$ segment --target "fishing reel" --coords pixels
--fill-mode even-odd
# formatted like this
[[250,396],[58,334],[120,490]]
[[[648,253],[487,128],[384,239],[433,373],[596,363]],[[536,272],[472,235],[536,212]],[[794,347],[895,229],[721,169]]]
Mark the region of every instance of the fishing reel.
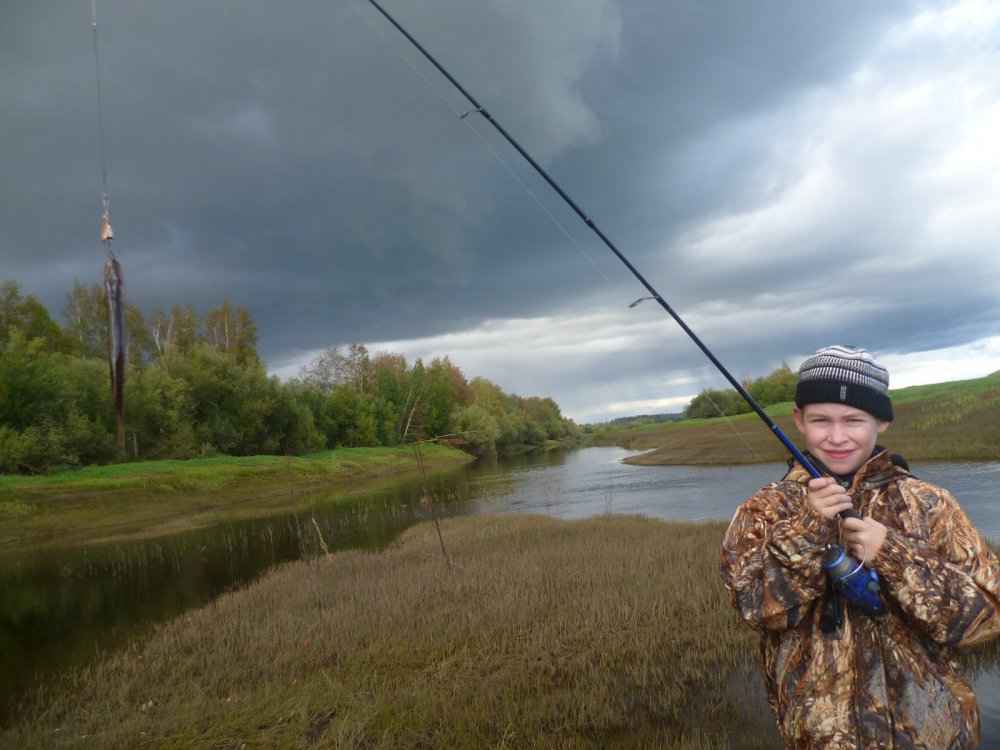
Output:
[[881,617],[887,613],[879,595],[878,574],[864,565],[864,559],[860,563],[842,547],[834,544],[828,544],[821,562],[823,568],[827,573],[835,592],[861,607],[864,612],[873,617]]

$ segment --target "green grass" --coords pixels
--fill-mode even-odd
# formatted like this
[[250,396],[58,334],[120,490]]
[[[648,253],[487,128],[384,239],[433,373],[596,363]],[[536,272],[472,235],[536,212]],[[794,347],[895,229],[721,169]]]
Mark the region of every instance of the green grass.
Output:
[[[287,511],[303,493],[420,469],[412,447],[338,449],[299,457],[224,457],[171,461],[140,462],[91,467],[44,476],[0,476],[0,550],[6,551],[33,546],[90,543],[125,537],[148,536],[184,530],[238,516],[244,517]],[[472,460],[467,454],[447,446],[424,444],[418,447],[425,468]]]
[[994,390],[1000,388],[1000,371],[981,378],[908,387],[891,391],[891,396],[894,403],[899,404],[915,401],[930,401],[944,397],[962,393],[978,393],[985,388]]
[[[911,460],[1000,460],[1000,372],[983,378],[913,387],[891,391],[895,414],[894,423],[879,441]],[[728,418],[698,419],[658,425],[646,425],[644,429],[609,430],[594,436],[593,444],[616,445],[648,452],[628,462],[650,465],[685,464],[743,464],[785,460],[788,452],[756,415],[751,413]],[[792,414],[792,402],[769,406],[766,411],[784,433],[795,442],[799,437]]]
[[169,623],[147,639],[66,678],[0,737],[0,746],[24,748],[482,748],[611,748],[668,747],[680,750],[775,747],[771,717],[748,703],[738,677],[755,652],[755,635],[736,618],[716,572],[723,524],[676,524],[636,517],[605,517],[569,522],[532,515],[450,519],[442,527],[452,566],[445,563],[433,524],[420,524],[382,553],[347,552],[286,565],[256,583]]
[[[99,466],[90,466],[75,470],[65,470],[43,476],[0,475],[0,492],[11,490],[43,492],[47,489],[116,490],[120,489],[145,488],[161,483],[168,489],[180,484],[213,487],[238,479],[288,473],[290,468],[298,476],[339,477],[355,470],[368,470],[394,466],[401,458],[409,462],[413,454],[412,446],[381,448],[345,448],[292,457],[272,456],[221,457],[133,462]],[[420,445],[421,455],[430,461],[455,454],[454,449],[434,444]]]

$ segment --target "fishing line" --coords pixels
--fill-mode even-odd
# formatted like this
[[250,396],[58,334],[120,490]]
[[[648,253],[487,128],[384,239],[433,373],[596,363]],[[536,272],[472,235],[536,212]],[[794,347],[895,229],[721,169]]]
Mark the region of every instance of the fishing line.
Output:
[[98,45],[98,30],[96,4],[96,0],[92,0],[92,32],[96,82],[96,98],[98,121],[99,141],[102,181],[102,204],[104,225],[102,229],[102,241],[106,244],[109,255],[114,256],[110,241],[113,237],[110,222],[110,201],[108,184],[106,152],[101,79]]
[[117,420],[117,443],[120,451],[124,454],[125,436],[124,393],[127,359],[127,336],[124,312],[124,282],[122,268],[112,249],[113,233],[110,220],[110,201],[108,185],[103,108],[98,45],[98,33],[96,0],[92,0],[92,14],[93,46],[97,87],[96,91],[102,177],[102,203],[103,211],[101,239],[107,250],[107,256],[104,266],[104,279],[105,301],[107,311],[109,371],[114,409]]
[[[609,287],[613,287],[611,280],[568,230],[553,214],[549,209],[493,147],[471,124],[470,127],[482,143],[513,178],[527,193],[534,201],[543,213],[547,216],[588,262],[607,283]],[[463,119],[469,113],[462,114]]]
[[453,104],[438,87],[368,15],[359,7],[356,0],[351,0],[351,5],[396,54],[410,67],[469,129],[520,186],[533,200],[540,209],[553,223],[606,282],[613,287],[611,280],[566,227],[549,209],[540,198],[524,181],[513,168],[485,138],[473,124],[473,119],[469,115],[476,113],[476,109],[463,112]]

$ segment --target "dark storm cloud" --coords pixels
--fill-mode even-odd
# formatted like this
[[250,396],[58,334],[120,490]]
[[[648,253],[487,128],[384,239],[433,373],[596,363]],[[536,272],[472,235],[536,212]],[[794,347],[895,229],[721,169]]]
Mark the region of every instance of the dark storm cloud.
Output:
[[[984,254],[995,222],[970,197],[987,188],[978,169],[960,162],[962,139],[976,143],[971,114],[995,111],[995,54],[933,16],[947,3],[803,5],[795,2],[468,2],[432,0],[386,5],[553,175],[679,309],[705,326],[705,339],[752,374],[844,336],[885,351],[902,353],[958,345],[993,335],[997,319],[997,265]],[[470,106],[366,2],[126,2],[97,2],[108,172],[117,252],[124,266],[129,297],[145,311],[193,302],[202,312],[226,299],[247,307],[260,325],[260,351],[271,362],[288,366],[308,352],[353,341],[400,342],[480,329],[487,321],[548,319],[553,327],[596,309],[620,310],[644,291],[490,127],[475,115],[458,119]],[[43,4],[17,0],[0,12],[0,124],[6,140],[0,161],[3,272],[58,312],[75,278],[87,283],[100,279],[100,161],[90,2]],[[507,388],[567,395],[582,410],[590,383],[622,391],[696,393],[698,385],[665,389],[662,371],[670,368],[677,383],[708,377],[702,356],[664,325],[654,334],[682,353],[674,362],[657,358],[658,345],[636,340],[627,355],[603,356],[574,335],[573,370],[548,378],[542,362],[484,373]],[[537,194],[540,208],[507,169]]]

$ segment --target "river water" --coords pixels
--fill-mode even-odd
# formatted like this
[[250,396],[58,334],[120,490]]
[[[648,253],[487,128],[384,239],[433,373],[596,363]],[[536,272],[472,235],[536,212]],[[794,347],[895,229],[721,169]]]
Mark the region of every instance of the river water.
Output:
[[[330,549],[384,546],[405,528],[428,517],[428,507],[420,503],[422,479],[409,477],[370,487],[362,494],[331,493],[297,498],[289,514],[220,525],[163,538],[69,550],[50,550],[0,558],[0,723],[10,719],[12,703],[34,687],[51,683],[58,672],[76,667],[144,633],[153,626],[257,578],[275,565],[317,552],[320,535]],[[783,476],[784,464],[731,467],[639,467],[620,463],[631,451],[611,447],[544,453],[476,463],[431,474],[427,480],[440,514],[539,513],[570,519],[607,513],[638,514],[671,520],[728,520],[740,501],[763,484]],[[1000,542],[1000,462],[919,464],[912,467],[916,475],[950,489],[985,537]],[[982,714],[982,747],[1000,747],[1000,675],[994,669],[973,678]],[[749,699],[763,702],[760,693]]]

